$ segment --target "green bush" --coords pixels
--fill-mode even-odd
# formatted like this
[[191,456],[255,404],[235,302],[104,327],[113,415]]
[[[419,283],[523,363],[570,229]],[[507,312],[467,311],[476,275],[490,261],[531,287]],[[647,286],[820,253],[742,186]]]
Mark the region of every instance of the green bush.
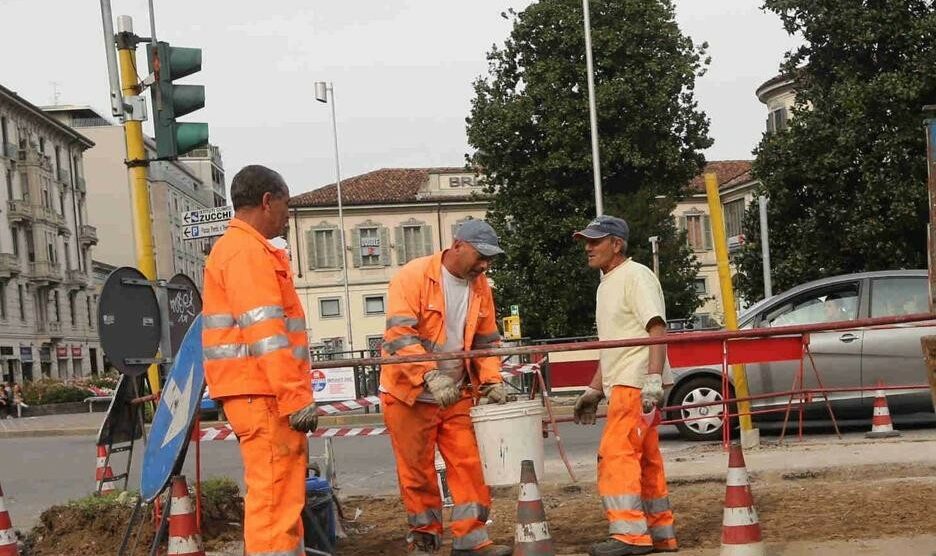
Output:
[[79,402],[93,394],[88,390],[77,386],[66,385],[59,380],[48,378],[44,378],[39,380],[31,382],[27,382],[23,387],[23,394],[24,402],[28,405],[41,405],[58,403]]

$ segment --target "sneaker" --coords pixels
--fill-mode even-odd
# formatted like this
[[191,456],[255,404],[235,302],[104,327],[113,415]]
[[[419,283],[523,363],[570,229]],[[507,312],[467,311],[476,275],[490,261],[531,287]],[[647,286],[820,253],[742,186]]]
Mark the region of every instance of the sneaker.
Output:
[[454,556],[511,556],[513,553],[513,549],[507,546],[491,544],[478,549],[462,550],[452,550],[451,555]]
[[650,554],[654,550],[652,545],[634,545],[623,542],[613,538],[609,539],[592,545],[589,549],[590,556],[616,556],[639,555]]

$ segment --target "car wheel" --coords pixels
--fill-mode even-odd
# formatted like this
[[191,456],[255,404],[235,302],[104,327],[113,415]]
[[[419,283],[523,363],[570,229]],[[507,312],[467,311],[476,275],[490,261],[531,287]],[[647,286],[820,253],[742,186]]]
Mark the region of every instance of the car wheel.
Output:
[[[701,407],[675,410],[670,413],[670,419],[681,420],[676,426],[681,436],[687,440],[698,441],[709,441],[720,440],[722,436],[724,405],[712,405]],[[721,401],[724,399],[721,392],[722,384],[719,378],[711,376],[699,376],[688,380],[676,388],[670,400],[670,405],[679,406]]]

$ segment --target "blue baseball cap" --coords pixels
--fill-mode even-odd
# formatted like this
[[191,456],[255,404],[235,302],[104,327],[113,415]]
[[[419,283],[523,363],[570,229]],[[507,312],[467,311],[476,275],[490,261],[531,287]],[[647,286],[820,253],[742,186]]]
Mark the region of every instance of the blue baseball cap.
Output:
[[591,239],[600,239],[609,236],[615,236],[627,241],[629,237],[629,227],[625,220],[613,216],[603,215],[597,217],[589,223],[586,228],[573,234],[573,239],[580,239],[584,238]]
[[484,257],[492,257],[504,253],[499,244],[499,239],[496,233],[492,227],[484,221],[476,219],[472,219],[461,224],[458,228],[454,236],[456,240],[460,240],[469,243]]

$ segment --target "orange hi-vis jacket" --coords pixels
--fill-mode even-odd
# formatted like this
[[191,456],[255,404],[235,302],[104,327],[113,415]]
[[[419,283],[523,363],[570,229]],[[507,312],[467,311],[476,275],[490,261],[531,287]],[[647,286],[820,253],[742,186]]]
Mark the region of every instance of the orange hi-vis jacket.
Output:
[[204,278],[203,323],[203,348],[206,379],[211,397],[217,399],[242,395],[270,395],[276,397],[278,412],[285,417],[313,402],[309,370],[310,366],[305,316],[294,286],[289,261],[284,251],[277,249],[247,223],[235,218],[213,248],[206,263]]
[[[445,298],[442,286],[442,252],[435,255],[419,258],[409,262],[394,276],[389,285],[387,321],[381,355],[412,355],[440,351],[446,340],[445,329]],[[496,347],[500,341],[491,289],[486,277],[481,275],[472,282],[464,336],[464,350]],[[382,365],[380,379],[382,389],[408,405],[413,405],[424,388],[424,374],[437,368],[436,362]],[[479,385],[502,381],[499,357],[484,357],[465,362],[465,367],[475,390]]]

